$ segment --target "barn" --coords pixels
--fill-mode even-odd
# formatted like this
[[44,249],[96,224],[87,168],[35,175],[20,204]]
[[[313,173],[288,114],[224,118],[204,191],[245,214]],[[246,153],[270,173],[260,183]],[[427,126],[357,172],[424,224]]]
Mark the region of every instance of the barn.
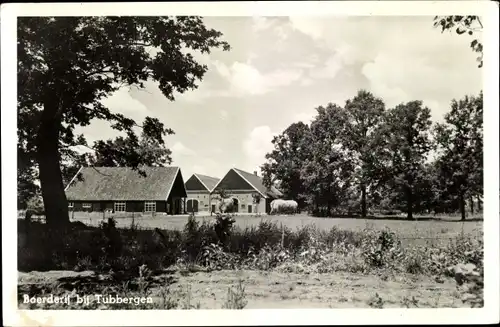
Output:
[[181,214],[182,199],[187,196],[181,171],[179,167],[141,167],[140,170],[146,174],[144,176],[137,171],[127,167],[82,167],[68,184],[65,189],[69,209],[75,211],[99,211],[112,210],[116,212],[133,212],[177,214]]
[[[211,193],[216,193],[221,190],[225,190],[228,194],[229,197],[233,199],[234,207],[234,212],[245,213],[269,213],[271,201],[282,196],[282,193],[274,187],[268,188],[264,186],[262,178],[258,176],[256,170],[253,174],[236,168],[232,168],[228,172],[217,184]],[[258,205],[254,203],[254,194],[259,194],[261,199],[260,203]]]
[[185,203],[185,212],[189,213],[210,214],[215,211],[216,204],[213,203],[211,193],[213,189],[218,182],[219,178],[194,173],[186,182],[185,185],[187,196]]

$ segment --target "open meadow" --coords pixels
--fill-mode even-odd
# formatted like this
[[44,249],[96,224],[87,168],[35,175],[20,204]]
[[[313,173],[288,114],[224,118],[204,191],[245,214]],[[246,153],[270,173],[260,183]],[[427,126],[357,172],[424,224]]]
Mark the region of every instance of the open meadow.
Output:
[[[305,214],[295,215],[236,215],[234,226],[243,229],[258,226],[261,221],[275,223],[279,226],[284,226],[294,231],[309,226],[313,226],[321,230],[327,231],[333,228],[349,231],[361,231],[366,229],[380,231],[387,229],[395,232],[403,243],[410,242],[421,244],[433,244],[452,239],[459,235],[468,235],[474,238],[482,238],[483,232],[483,224],[481,215],[474,216],[465,221],[461,221],[459,216],[416,216],[416,220],[409,221],[400,216],[378,217],[365,219],[361,218],[323,218],[315,217]],[[188,215],[177,216],[159,215],[154,216],[137,214],[132,218],[130,214],[124,215],[115,215],[117,228],[128,228],[133,224],[142,229],[152,229],[156,228],[168,230],[179,230],[183,229],[188,219]],[[103,221],[102,214],[86,213],[80,212],[74,214],[74,221],[79,221],[90,226],[97,226]],[[209,222],[214,219],[215,216],[194,216],[199,223]]]
[[[461,221],[453,219],[407,221],[403,219],[316,218],[304,215],[259,217],[219,215],[213,217],[155,216],[126,218],[107,221],[87,215],[87,220],[73,221],[71,230],[61,239],[53,238],[41,223],[33,222],[30,227],[19,219],[20,239],[18,263],[19,273],[19,308],[61,308],[61,304],[25,304],[23,296],[38,296],[51,293],[55,296],[75,296],[79,294],[108,294],[112,296],[133,298],[146,297],[152,299],[150,304],[105,303],[94,298],[86,307],[107,309],[126,308],[158,309],[275,308],[333,308],[366,307],[384,308],[397,307],[466,307],[482,305],[482,279],[476,283],[474,278],[482,278],[483,261],[482,220]],[[81,305],[66,305],[71,309],[80,309]],[[48,249],[52,246],[59,250],[53,253]]]

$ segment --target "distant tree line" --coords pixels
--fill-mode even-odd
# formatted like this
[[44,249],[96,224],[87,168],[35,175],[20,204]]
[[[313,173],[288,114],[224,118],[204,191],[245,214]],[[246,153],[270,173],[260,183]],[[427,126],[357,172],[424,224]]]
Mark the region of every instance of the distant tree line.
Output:
[[274,149],[266,155],[266,163],[261,167],[266,185],[278,184],[286,198],[298,200],[300,208],[308,210],[317,215],[328,216],[340,214],[358,214],[363,217],[375,212],[405,212],[408,219],[413,219],[413,213],[449,213],[460,212],[462,220],[466,218],[466,207],[473,211],[480,208],[483,190],[483,92],[476,96],[466,96],[459,100],[453,100],[443,123],[432,123],[429,108],[425,107],[422,101],[412,101],[400,104],[393,108],[386,109],[383,100],[364,90],[360,90],[355,97],[347,101],[343,107],[332,103],[316,108],[317,114],[310,125],[299,122],[292,124],[272,140]]

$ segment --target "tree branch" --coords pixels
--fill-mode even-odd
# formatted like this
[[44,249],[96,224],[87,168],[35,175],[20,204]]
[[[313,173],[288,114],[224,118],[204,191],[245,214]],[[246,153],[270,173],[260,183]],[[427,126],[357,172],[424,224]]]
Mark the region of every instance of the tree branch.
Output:
[[113,71],[109,70],[105,70],[110,67],[106,67],[101,70],[91,72],[84,74],[84,77],[89,77],[96,74],[100,74],[113,73]]

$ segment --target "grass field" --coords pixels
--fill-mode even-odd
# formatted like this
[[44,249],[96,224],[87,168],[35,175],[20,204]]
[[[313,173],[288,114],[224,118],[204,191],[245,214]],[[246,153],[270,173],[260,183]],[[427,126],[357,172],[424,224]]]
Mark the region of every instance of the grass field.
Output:
[[[476,218],[463,222],[457,217],[445,216],[431,219],[427,217],[408,222],[402,217],[392,217],[365,219],[357,218],[319,218],[302,214],[298,215],[260,216],[239,215],[235,217],[235,226],[243,229],[258,225],[262,221],[271,221],[295,230],[311,225],[323,230],[329,230],[335,227],[341,230],[358,231],[365,229],[370,229],[379,231],[387,228],[397,233],[402,242],[407,242],[433,245],[437,239],[445,241],[462,234],[476,238],[483,237],[483,221]],[[139,228],[150,229],[154,228],[176,230],[182,229],[186,224],[188,216],[164,216],[116,217],[117,227],[127,228],[134,222]],[[88,225],[97,226],[102,220],[102,215],[81,213],[74,216],[74,220],[80,221]],[[209,221],[214,217],[197,217],[198,222]]]

